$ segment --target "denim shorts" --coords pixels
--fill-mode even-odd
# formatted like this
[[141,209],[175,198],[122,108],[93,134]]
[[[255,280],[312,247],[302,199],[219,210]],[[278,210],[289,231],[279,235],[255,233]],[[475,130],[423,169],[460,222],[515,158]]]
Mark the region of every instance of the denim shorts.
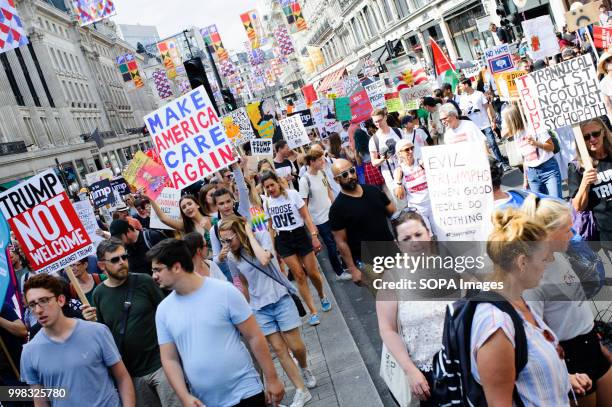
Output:
[[254,311],[255,318],[262,331],[265,336],[278,332],[286,332],[298,327],[302,324],[301,320],[294,302],[290,295],[288,293],[275,303],[269,304],[262,308]]

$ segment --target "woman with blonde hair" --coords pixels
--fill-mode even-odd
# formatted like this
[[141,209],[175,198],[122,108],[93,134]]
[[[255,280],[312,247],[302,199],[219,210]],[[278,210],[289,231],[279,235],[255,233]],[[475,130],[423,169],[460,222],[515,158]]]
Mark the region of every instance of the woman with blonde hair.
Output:
[[554,156],[554,144],[551,135],[547,132],[542,132],[535,134],[530,134],[525,127],[520,110],[517,105],[511,105],[502,112],[502,136],[513,137],[516,144],[523,158],[524,176],[524,187],[536,192],[560,198],[562,197],[561,174],[558,164]]
[[604,353],[594,326],[594,317],[582,285],[592,284],[594,281],[580,281],[566,253],[573,235],[572,226],[572,218],[570,208],[563,202],[551,199],[540,199],[531,194],[525,200],[521,208],[528,216],[541,222],[548,233],[547,239],[555,261],[547,267],[539,286],[526,292],[525,297],[533,311],[538,314],[555,333],[564,352],[564,357],[569,373],[586,373],[594,384],[585,396],[579,399],[579,406],[594,406],[598,400],[598,405],[611,405],[606,403],[612,403],[612,372],[609,361]]
[[525,406],[568,406],[570,389],[581,395],[591,387],[590,379],[584,374],[568,375],[566,365],[557,351],[558,340],[546,324],[523,299],[523,292],[538,285],[546,268],[552,262],[546,228],[542,224],[525,213],[514,209],[507,209],[493,214],[493,230],[489,237],[486,250],[494,265],[492,279],[504,287],[497,291],[517,312],[521,319],[527,344],[527,362],[517,376],[515,362],[516,328],[510,315],[491,303],[479,303],[475,308],[470,335],[471,359],[471,372],[474,378],[482,387],[488,405],[512,406],[515,392]]
[[[254,233],[250,225],[242,218],[232,215],[223,218],[218,226],[222,244],[229,249],[228,262],[232,276],[241,279],[244,294],[250,304],[256,319],[268,342],[274,350],[283,368],[296,388],[292,407],[301,407],[312,398],[308,389],[316,386],[316,379],[307,366],[307,351],[299,330],[301,320],[291,294],[295,294],[295,289],[280,271],[279,265],[273,254],[273,243],[267,231]],[[298,361],[300,370],[295,364],[290,354],[289,349]]]
[[[572,199],[572,205],[576,211],[591,212],[599,233],[599,239],[594,235],[591,240],[600,240],[606,249],[611,250],[610,243],[612,239],[612,135],[607,127],[599,117],[581,124],[581,129],[590,157],[582,157],[579,152],[576,165],[570,165],[568,175],[569,194]],[[593,168],[584,164],[592,160]]]

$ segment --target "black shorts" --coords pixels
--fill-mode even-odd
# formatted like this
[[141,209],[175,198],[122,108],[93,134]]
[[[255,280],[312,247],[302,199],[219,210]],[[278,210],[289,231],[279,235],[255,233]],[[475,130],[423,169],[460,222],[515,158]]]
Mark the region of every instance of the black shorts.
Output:
[[564,351],[566,364],[570,374],[577,373],[582,373],[587,374],[594,384],[589,394],[596,389],[596,381],[606,374],[611,364],[601,350],[599,339],[594,329],[588,333],[566,341],[561,341],[560,344]]
[[306,228],[302,226],[291,231],[278,231],[275,240],[276,249],[280,257],[283,258],[295,255],[302,257],[307,255],[314,250],[313,247],[310,235],[307,233]]

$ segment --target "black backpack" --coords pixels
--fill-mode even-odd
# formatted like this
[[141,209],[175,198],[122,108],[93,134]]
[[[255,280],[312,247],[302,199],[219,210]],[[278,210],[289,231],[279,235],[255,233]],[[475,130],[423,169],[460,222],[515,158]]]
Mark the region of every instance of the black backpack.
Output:
[[[481,292],[478,297],[466,298],[457,301],[447,308],[446,312],[442,342],[442,349],[433,357],[433,385],[431,391],[432,400],[436,405],[457,407],[466,406],[487,406],[486,400],[482,386],[476,382],[471,372],[471,329],[475,310],[479,303],[490,303],[511,317],[515,328],[515,356],[516,378],[526,365],[528,357],[527,341],[522,319],[512,305],[499,295],[491,292],[485,294]],[[515,386],[513,396],[515,406],[523,407],[523,403],[518,394]]]

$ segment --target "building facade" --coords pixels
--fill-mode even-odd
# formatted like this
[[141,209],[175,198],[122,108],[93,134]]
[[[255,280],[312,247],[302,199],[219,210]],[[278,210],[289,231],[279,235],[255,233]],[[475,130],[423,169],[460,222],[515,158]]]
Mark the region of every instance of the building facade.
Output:
[[[0,54],[0,169],[0,185],[30,176],[52,167],[60,167],[74,175],[72,190],[85,184],[85,174],[107,167],[118,170],[129,161],[134,151],[147,147],[149,140],[142,135],[143,117],[158,106],[147,82],[143,87],[136,89],[123,82],[116,64],[116,57],[127,52],[133,53],[142,62],[132,46],[118,37],[115,25],[108,20],[81,28],[67,5],[59,0],[23,0],[18,3],[17,8],[31,43],[26,46]],[[84,142],[97,128],[105,145],[99,147],[94,141]]]

